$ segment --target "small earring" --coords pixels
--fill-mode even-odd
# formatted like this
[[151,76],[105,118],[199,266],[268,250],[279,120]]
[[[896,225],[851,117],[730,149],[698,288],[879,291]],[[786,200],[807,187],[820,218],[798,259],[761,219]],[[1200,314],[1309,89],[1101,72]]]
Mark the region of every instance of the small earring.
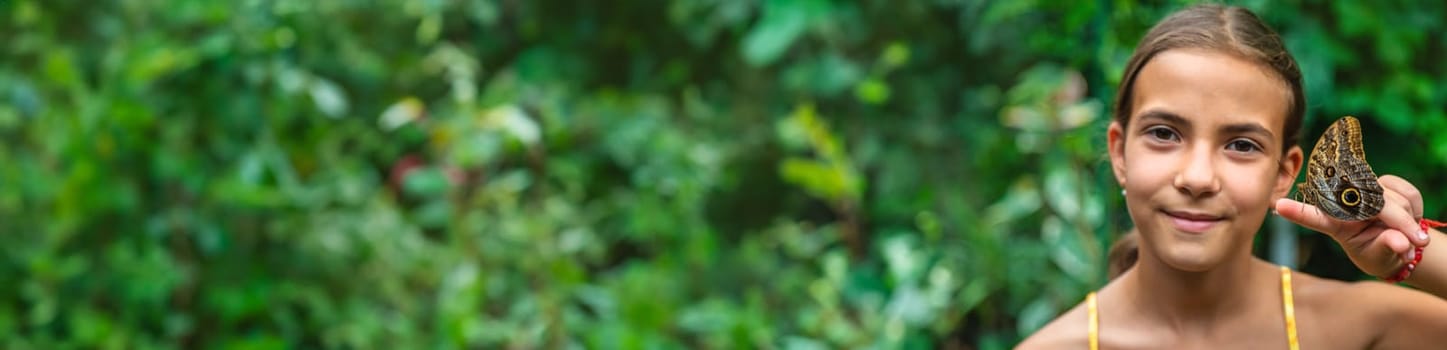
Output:
[[1122,196],[1126,196],[1127,192],[1125,189],[1122,189],[1120,193],[1121,193]]

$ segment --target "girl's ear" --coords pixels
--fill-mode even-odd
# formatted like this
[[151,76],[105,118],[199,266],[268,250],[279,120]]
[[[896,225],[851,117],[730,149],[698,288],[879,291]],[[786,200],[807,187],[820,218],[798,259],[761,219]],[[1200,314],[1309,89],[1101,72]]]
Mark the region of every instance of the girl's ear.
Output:
[[1125,152],[1125,132],[1121,124],[1113,120],[1108,128],[1107,137],[1110,158],[1114,175],[1119,185],[1124,188],[1126,184],[1124,150]]
[[1284,198],[1290,191],[1300,170],[1304,157],[1303,150],[1298,146],[1292,145],[1282,158],[1280,162],[1278,175],[1273,192],[1274,198]]

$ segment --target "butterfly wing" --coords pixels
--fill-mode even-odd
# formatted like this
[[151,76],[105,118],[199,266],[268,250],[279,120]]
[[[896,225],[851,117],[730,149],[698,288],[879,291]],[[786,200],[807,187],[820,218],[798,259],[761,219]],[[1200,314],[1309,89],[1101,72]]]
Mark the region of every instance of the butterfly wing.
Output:
[[[1352,213],[1351,218],[1355,220],[1363,220],[1377,215],[1381,210],[1384,203],[1383,191],[1374,172],[1366,160],[1359,121],[1349,116],[1341,118],[1336,124],[1342,125],[1339,129],[1343,137],[1337,142],[1337,175],[1335,183],[1337,202],[1345,204],[1356,202],[1352,205],[1343,205]],[[1353,202],[1350,198],[1354,192],[1359,198]]]
[[1384,202],[1381,188],[1374,173],[1366,161],[1361,139],[1360,125],[1355,118],[1348,116],[1340,119],[1328,127],[1313,149],[1308,165],[1307,180],[1302,191],[1307,203],[1314,205],[1332,217],[1346,221],[1362,220],[1378,215]]
[[[1345,212],[1336,205],[1329,196],[1324,196],[1333,186],[1327,182],[1330,177],[1327,173],[1328,169],[1335,169],[1329,165],[1335,163],[1335,144],[1333,135],[1337,133],[1338,126],[1334,123],[1326,130],[1313,147],[1307,162],[1306,182],[1299,184],[1298,188],[1305,203],[1315,206],[1329,215],[1335,217],[1347,216]],[[1332,152],[1328,152],[1329,148]]]

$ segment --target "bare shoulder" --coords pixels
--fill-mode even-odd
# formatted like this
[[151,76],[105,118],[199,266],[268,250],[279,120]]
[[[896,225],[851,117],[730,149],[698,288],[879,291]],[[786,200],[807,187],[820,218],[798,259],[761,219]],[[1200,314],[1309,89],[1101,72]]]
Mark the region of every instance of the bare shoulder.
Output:
[[[1364,303],[1371,303],[1374,298],[1370,297],[1374,289],[1370,282],[1349,282],[1318,277],[1302,272],[1293,272],[1292,277],[1292,291],[1295,306],[1300,317],[1306,320],[1325,319],[1334,319],[1336,325],[1357,325],[1370,322],[1368,315],[1371,307]],[[1372,333],[1367,327],[1355,327],[1350,329],[1356,333]],[[1316,325],[1310,322],[1303,322],[1302,326],[1309,329]],[[1335,328],[1328,324],[1321,324],[1329,328]],[[1333,329],[1325,333],[1334,333],[1337,331]]]
[[[1447,307],[1447,302],[1424,292],[1407,287],[1376,281],[1347,282],[1318,277],[1303,273],[1294,273],[1296,295],[1301,302],[1329,306],[1337,311],[1358,311],[1369,315],[1375,313],[1397,314],[1401,308],[1440,310]],[[1447,318],[1447,312],[1442,315]]]
[[1081,348],[1087,345],[1087,340],[1088,317],[1085,302],[1083,301],[1050,322],[1020,343],[1015,349],[1019,350],[1036,349]]
[[1340,297],[1342,293],[1360,292],[1360,285],[1363,282],[1349,282],[1319,277],[1299,271],[1295,271],[1291,274],[1294,293],[1298,296],[1298,299],[1306,299],[1309,301],[1318,297]]
[[1347,282],[1320,278],[1302,273],[1297,276],[1299,281],[1296,294],[1300,303],[1321,316],[1328,316],[1340,322],[1332,322],[1340,327],[1322,324],[1335,329],[1339,336],[1345,333],[1356,333],[1368,339],[1371,348],[1394,347],[1398,341],[1420,341],[1426,339],[1447,339],[1447,301],[1424,292],[1412,288],[1375,281]]
[[[1428,309],[1439,310],[1447,307],[1447,301],[1418,290],[1408,287],[1376,281],[1367,281],[1349,282],[1327,279],[1301,273],[1299,279],[1299,294],[1305,299],[1330,301],[1341,306],[1348,306],[1370,310],[1395,310],[1399,308]],[[1352,300],[1352,303],[1342,303],[1341,300]]]

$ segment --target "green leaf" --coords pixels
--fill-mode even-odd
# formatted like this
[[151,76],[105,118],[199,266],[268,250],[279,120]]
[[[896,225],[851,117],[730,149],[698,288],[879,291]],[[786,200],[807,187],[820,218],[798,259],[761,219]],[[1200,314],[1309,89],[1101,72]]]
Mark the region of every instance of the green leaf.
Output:
[[745,61],[754,66],[763,66],[771,64],[782,56],[805,31],[813,19],[821,16],[828,11],[829,4],[822,0],[767,0],[764,5],[762,19],[750,29],[743,39],[742,50]]
[[878,105],[887,102],[890,96],[890,89],[888,85],[882,81],[877,79],[868,79],[863,81],[854,88],[855,95],[859,100],[868,104]]
[[832,348],[825,343],[817,340],[795,336],[790,336],[784,339],[782,348],[786,350],[818,350],[829,349]]
[[1078,174],[1066,164],[1061,164],[1062,160],[1057,159],[1048,166],[1045,176],[1044,189],[1045,199],[1055,213],[1068,220],[1076,220],[1081,218],[1082,210],[1081,185],[1078,179]]
[[1045,218],[1041,226],[1042,240],[1049,249],[1051,258],[1057,267],[1083,285],[1091,284],[1094,279],[1096,268],[1092,263],[1084,243],[1081,238],[1082,233],[1077,230],[1068,223],[1055,216]]
[[852,197],[853,190],[842,175],[831,165],[822,161],[796,157],[791,157],[784,160],[780,168],[780,173],[785,181],[801,186],[811,195],[828,200],[844,200]]
[[889,44],[881,55],[881,59],[884,69],[891,70],[900,67],[907,63],[910,58],[910,49],[907,43],[895,41]]
[[805,91],[815,95],[828,97],[836,95],[857,84],[864,74],[863,69],[853,61],[837,53],[828,53],[816,59],[806,60],[788,66],[782,74],[782,79],[785,86],[793,90]]
[[1016,180],[1006,193],[1006,195],[985,210],[986,224],[990,226],[994,226],[1018,219],[1038,211],[1042,205],[1040,192],[1034,181],[1027,176]]
[[1027,304],[1020,313],[1017,323],[1017,328],[1020,334],[1031,334],[1038,330],[1051,320],[1057,315],[1057,306],[1046,297],[1040,297]]
[[394,130],[404,125],[420,120],[425,115],[425,107],[419,99],[409,96],[394,103],[382,112],[378,119],[379,126],[385,130]]
[[960,290],[957,300],[959,301],[958,307],[964,312],[968,313],[976,307],[988,297],[991,292],[990,279],[986,278],[976,278],[975,280],[965,284],[965,287]]
[[1374,103],[1377,116],[1376,120],[1385,128],[1395,134],[1402,135],[1406,134],[1410,132],[1416,117],[1412,112],[1412,109],[1405,97],[1397,94],[1379,94]]
[[912,283],[922,278],[927,258],[916,248],[912,236],[897,235],[885,239],[884,243],[883,252],[886,264],[889,268],[892,278],[902,283]]
[[485,123],[491,126],[502,130],[524,144],[529,146],[537,144],[540,140],[541,134],[539,126],[521,109],[513,105],[504,105],[492,109],[488,111],[485,117]]
[[287,343],[282,339],[278,337],[269,335],[253,335],[243,337],[239,340],[234,340],[225,344],[222,348],[229,350],[278,350],[288,348]]
[[342,117],[347,113],[349,106],[346,96],[341,87],[330,80],[314,76],[309,86],[309,92],[312,99],[318,109],[324,114],[333,118],[338,118]]
[[443,19],[440,14],[432,13],[427,15],[423,16],[416,29],[416,39],[418,43],[425,44],[431,44],[437,40],[443,26]]
[[421,167],[408,173],[403,180],[404,188],[409,194],[420,197],[437,197],[446,194],[450,187],[449,179],[443,169],[436,167]]

